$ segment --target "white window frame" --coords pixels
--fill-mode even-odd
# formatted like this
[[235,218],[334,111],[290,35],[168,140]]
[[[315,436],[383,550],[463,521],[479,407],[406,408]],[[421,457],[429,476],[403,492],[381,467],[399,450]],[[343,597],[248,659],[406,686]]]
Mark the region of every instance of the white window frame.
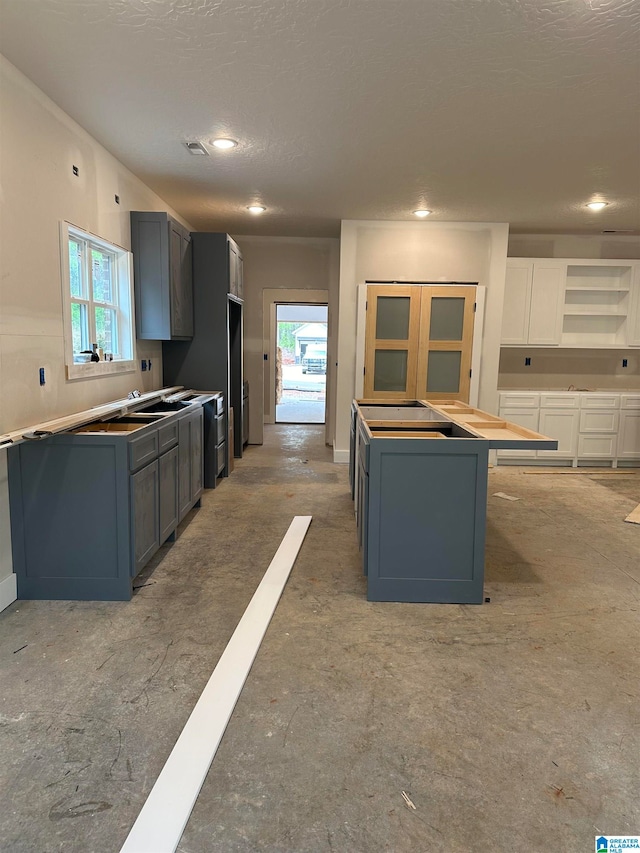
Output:
[[[64,345],[66,375],[68,380],[81,379],[131,372],[137,370],[133,283],[133,259],[130,251],[63,220],[60,227],[61,259],[61,278],[63,309]],[[114,354],[113,361],[74,363],[72,317],[72,304],[85,304],[89,315],[89,328],[92,328],[95,305],[103,305],[116,311],[117,338],[121,355]],[[69,243],[71,239],[82,241],[86,247],[108,252],[114,257],[113,274],[114,302],[109,304],[94,301],[89,281],[85,280],[83,298],[72,297],[70,282]],[[85,274],[88,280],[89,267],[87,263]]]

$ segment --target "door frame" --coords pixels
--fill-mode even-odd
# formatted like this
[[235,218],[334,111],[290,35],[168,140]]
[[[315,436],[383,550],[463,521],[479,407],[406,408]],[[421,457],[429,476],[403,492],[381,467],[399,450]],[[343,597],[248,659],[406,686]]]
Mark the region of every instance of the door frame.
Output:
[[331,357],[330,349],[331,333],[331,315],[328,290],[282,289],[263,289],[263,374],[264,380],[263,423],[268,424],[275,424],[275,358],[277,335],[277,326],[276,305],[281,304],[301,304],[326,305],[328,310],[327,360],[325,414],[325,431],[330,428],[330,390],[333,386],[335,359]]
[[[486,286],[474,285],[476,289],[476,307],[473,336],[471,364],[472,373],[469,396],[469,406],[478,407],[481,364],[481,355],[486,299]],[[355,395],[356,399],[363,399],[364,385],[365,363],[366,317],[367,289],[369,285],[365,283],[358,285],[357,293],[356,338]],[[425,282],[424,286],[448,286],[452,287],[461,286],[471,286],[467,283]],[[389,282],[390,285],[406,286],[407,282]]]

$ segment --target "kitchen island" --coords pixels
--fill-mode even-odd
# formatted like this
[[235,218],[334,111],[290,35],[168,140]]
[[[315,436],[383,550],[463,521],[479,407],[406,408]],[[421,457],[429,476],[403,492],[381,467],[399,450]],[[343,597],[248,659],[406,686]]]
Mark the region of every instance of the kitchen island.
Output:
[[433,402],[416,400],[385,402],[360,400],[352,404],[350,479],[355,504],[358,538],[368,583],[367,598],[373,601],[387,601],[477,604],[483,602],[484,562],[489,451],[493,449],[554,449],[558,442],[457,401]]

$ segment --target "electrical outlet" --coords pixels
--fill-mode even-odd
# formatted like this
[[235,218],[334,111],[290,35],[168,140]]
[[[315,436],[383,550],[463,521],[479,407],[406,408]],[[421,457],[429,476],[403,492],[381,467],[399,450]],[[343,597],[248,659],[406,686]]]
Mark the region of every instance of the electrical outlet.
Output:
[[144,373],[147,369],[147,363],[146,359],[142,359],[141,362],[141,369]]
[[628,366],[628,360],[627,358],[623,358],[622,361],[622,367],[625,368]]
[[40,386],[44,386],[45,384],[45,369],[46,368],[42,367],[39,370],[39,380]]
[[529,357],[525,357],[525,366],[530,366],[531,364],[531,358]]

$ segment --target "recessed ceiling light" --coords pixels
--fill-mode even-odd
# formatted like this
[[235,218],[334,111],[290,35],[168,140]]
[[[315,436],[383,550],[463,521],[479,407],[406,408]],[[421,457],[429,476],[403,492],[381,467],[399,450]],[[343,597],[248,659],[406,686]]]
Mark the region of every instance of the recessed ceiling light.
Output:
[[603,201],[595,201],[587,204],[586,206],[590,209],[594,211],[599,211],[608,206],[608,203]]
[[414,215],[418,217],[423,218],[431,214],[431,210],[424,209],[421,209],[413,211]]
[[265,207],[261,205],[250,205],[247,209],[253,214],[258,215],[263,213],[266,211],[266,207]]
[[228,138],[218,138],[213,140],[211,144],[215,147],[222,150],[226,150],[234,148],[238,145],[238,141]]

